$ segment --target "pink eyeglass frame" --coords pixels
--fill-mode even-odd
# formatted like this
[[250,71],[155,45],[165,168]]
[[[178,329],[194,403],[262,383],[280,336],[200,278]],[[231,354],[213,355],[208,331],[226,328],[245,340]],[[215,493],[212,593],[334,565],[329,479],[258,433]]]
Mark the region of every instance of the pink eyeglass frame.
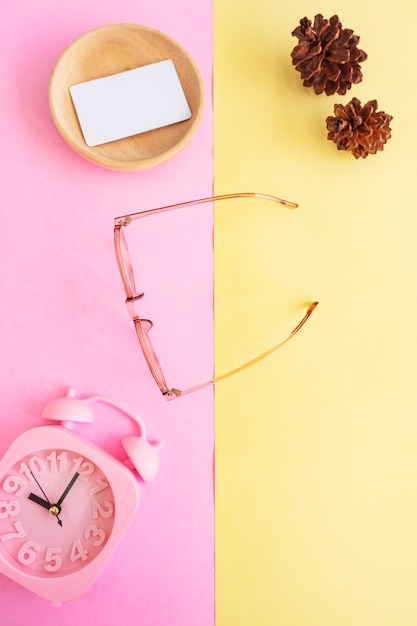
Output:
[[293,337],[302,327],[318,304],[317,300],[310,304],[304,316],[295,328],[277,344],[251,360],[232,370],[198,385],[182,390],[175,388],[170,388],[167,384],[161,367],[148,334],[153,324],[150,320],[140,318],[135,309],[135,302],[143,297],[145,293],[138,293],[136,289],[134,275],[130,256],[123,229],[136,220],[176,209],[223,200],[242,198],[258,198],[278,203],[292,209],[296,208],[298,204],[270,195],[258,193],[236,193],[209,197],[175,204],[122,216],[116,217],[114,221],[114,241],[116,257],[126,296],[126,303],[128,314],[133,322],[144,357],[152,375],[162,394],[168,401],[199,390],[232,376],[251,366],[270,355]]

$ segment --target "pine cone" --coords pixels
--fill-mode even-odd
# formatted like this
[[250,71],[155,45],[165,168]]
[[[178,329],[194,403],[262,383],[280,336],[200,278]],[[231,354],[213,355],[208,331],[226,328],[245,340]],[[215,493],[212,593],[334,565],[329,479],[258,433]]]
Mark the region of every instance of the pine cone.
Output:
[[334,111],[335,117],[330,116],[325,119],[328,132],[327,138],[335,142],[339,150],[351,151],[355,158],[365,158],[370,154],[374,154],[379,150],[383,150],[384,145],[391,136],[391,130],[389,124],[393,118],[384,112],[376,112],[378,104],[376,100],[369,101],[362,108],[360,100],[354,98],[346,105],[338,104],[334,105]]
[[312,87],[317,95],[324,92],[328,95],[343,94],[353,85],[362,81],[362,73],[359,63],[367,59],[367,53],[357,48],[359,37],[353,34],[352,30],[343,28],[337,15],[332,16],[329,21],[319,14],[314,17],[314,24],[305,17],[300,20],[300,25],[291,33],[300,41],[291,53],[293,66],[300,72],[304,87]]

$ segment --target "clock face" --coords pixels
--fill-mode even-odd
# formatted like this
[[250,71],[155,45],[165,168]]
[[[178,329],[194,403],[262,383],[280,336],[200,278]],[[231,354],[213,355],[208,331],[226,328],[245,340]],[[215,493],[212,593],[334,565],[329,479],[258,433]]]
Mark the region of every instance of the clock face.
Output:
[[109,481],[97,464],[73,451],[62,449],[46,449],[21,458],[4,473],[0,480],[0,554],[15,567],[37,576],[54,577],[68,574],[87,566],[102,550],[109,538],[113,527],[115,510],[114,497]]

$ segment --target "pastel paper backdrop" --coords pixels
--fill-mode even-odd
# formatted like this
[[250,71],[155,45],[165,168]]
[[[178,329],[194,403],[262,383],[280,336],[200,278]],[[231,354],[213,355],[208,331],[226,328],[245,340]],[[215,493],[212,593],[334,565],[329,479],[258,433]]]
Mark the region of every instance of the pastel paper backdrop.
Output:
[[[215,285],[216,371],[223,371],[236,351],[247,358],[275,341],[308,299],[321,302],[300,333],[270,358],[216,389],[216,626],[358,626],[411,626],[417,622],[417,538],[417,401],[416,386],[417,334],[416,241],[417,227],[415,169],[416,126],[413,122],[416,94],[413,78],[416,49],[413,29],[417,14],[414,2],[401,0],[393,5],[370,2],[295,2],[214,0],[214,102],[215,192],[262,191],[300,202],[296,211],[259,211],[236,222],[239,236],[225,240],[216,234],[228,219],[220,210],[215,213]],[[290,35],[304,15],[311,19],[319,12],[328,18],[337,12],[345,28],[353,28],[369,58],[362,65],[364,79],[344,96],[318,96],[304,87],[289,58],[297,40]],[[325,120],[336,102],[346,103],[355,96],[365,102],[377,98],[379,109],[393,115],[392,136],[384,151],[359,162],[327,140]],[[225,284],[230,272],[234,278],[232,291]]]
[[[0,623],[5,624],[94,624],[212,626],[214,609],[213,480],[213,395],[211,389],[169,404],[162,398],[143,360],[132,323],[127,315],[113,248],[113,218],[118,215],[208,195],[212,193],[211,4],[197,5],[189,0],[145,2],[130,0],[106,3],[90,0],[15,2],[4,0],[1,5],[0,69],[1,83],[1,255],[0,270],[2,293],[0,336],[0,456],[19,433],[41,424],[40,413],[49,400],[64,394],[69,384],[82,396],[103,394],[137,412],[146,424],[149,438],[163,441],[158,475],[152,484],[143,485],[139,511],[96,585],[84,596],[58,610],[2,576],[0,580]],[[179,42],[193,57],[202,74],[206,102],[203,117],[192,140],[177,157],[155,169],[133,173],[110,172],[86,161],[67,145],[54,126],[48,107],[48,81],[55,62],[66,46],[89,29],[122,21],[143,24],[161,30]],[[182,384],[185,369],[192,367],[196,378],[207,379],[213,370],[212,251],[212,214],[209,209],[199,214],[173,214],[149,220],[138,243],[138,287],[146,292],[140,309],[156,323],[153,333],[164,368],[174,384]],[[120,437],[138,432],[129,418],[97,403],[95,424],[76,429],[123,460]]]
[[[257,189],[299,201],[300,208],[244,217],[237,230],[224,214],[216,214],[215,262],[216,368],[219,372],[258,351],[291,327],[308,300],[319,298],[320,306],[298,336],[268,360],[216,389],[216,616],[218,625],[415,625],[416,615],[416,392],[415,199],[412,147],[415,142],[412,77],[414,5],[405,0],[391,5],[294,2],[287,7],[268,0],[262,3],[214,0],[215,176],[217,192]],[[2,215],[1,282],[3,291],[0,333],[2,401],[0,455],[20,432],[39,423],[42,407],[71,384],[83,395],[103,392],[136,410],[146,422],[149,435],[164,441],[159,477],[144,489],[137,517],[94,588],[83,597],[57,611],[3,577],[0,581],[1,623],[94,623],[210,625],[214,622],[213,470],[212,395],[209,390],[166,406],[144,366],[127,314],[113,255],[112,224],[114,215],[208,194],[212,191],[211,4],[121,1],[110,6],[91,0],[80,2],[38,0],[35,5],[3,1],[1,43]],[[123,21],[150,25],[177,39],[193,56],[202,73],[206,91],[206,110],[194,139],[176,158],[154,170],[129,175],[102,170],[78,157],[59,136],[48,113],[47,84],[55,60],[65,46],[92,27]],[[138,259],[148,315],[155,320],[155,338],[171,381],[190,372],[203,377],[212,370],[212,224],[209,210],[199,218],[184,214],[147,224]],[[383,153],[358,162],[326,141],[324,123],[337,98],[317,97],[303,89],[288,56],[296,41],[290,36],[301,16],[339,13],[344,25],[357,31],[370,58],[363,64],[364,81],[343,98],[378,99],[380,107],[393,115],[393,136]],[[127,418],[99,406],[95,425],[78,430],[120,456],[119,437],[135,429]]]

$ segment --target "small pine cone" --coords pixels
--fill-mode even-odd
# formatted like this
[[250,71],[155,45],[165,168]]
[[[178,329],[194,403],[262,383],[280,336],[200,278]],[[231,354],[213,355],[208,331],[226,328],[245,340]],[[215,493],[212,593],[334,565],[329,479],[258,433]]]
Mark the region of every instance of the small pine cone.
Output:
[[394,118],[384,112],[376,110],[378,105],[376,100],[369,101],[362,108],[360,100],[354,98],[346,105],[338,104],[334,105],[334,116],[326,117],[326,124],[328,132],[327,138],[335,142],[339,150],[351,151],[355,158],[365,158],[370,154],[374,154],[379,150],[383,150],[384,145],[391,136],[390,122]]
[[367,53],[357,48],[359,37],[353,34],[352,30],[343,28],[337,14],[325,20],[321,14],[317,14],[314,19],[314,24],[305,17],[300,20],[300,25],[291,34],[300,40],[291,53],[292,63],[301,74],[304,86],[312,87],[317,95],[324,92],[328,95],[339,94],[344,95],[351,86],[362,81],[362,73],[359,63],[367,59]]

